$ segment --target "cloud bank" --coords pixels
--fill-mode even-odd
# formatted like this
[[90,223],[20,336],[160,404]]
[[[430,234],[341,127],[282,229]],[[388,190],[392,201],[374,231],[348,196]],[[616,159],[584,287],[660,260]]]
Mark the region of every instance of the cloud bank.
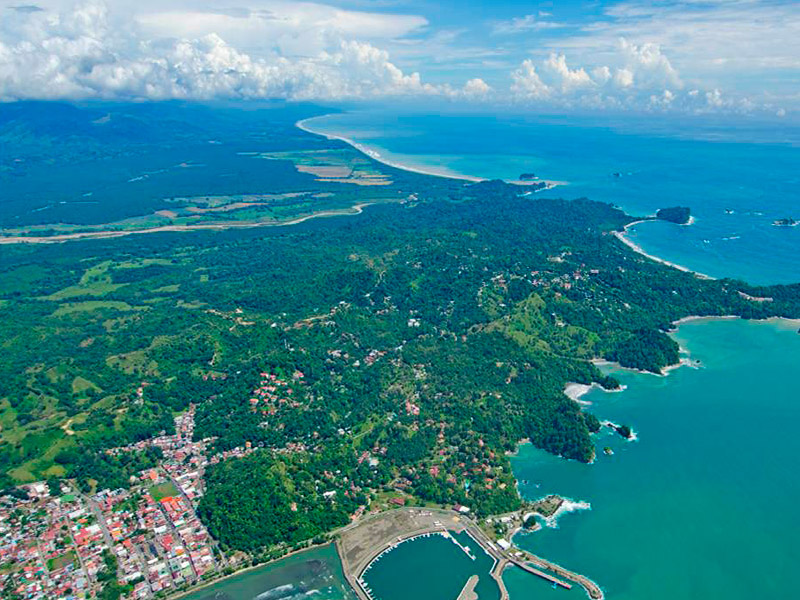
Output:
[[526,59],[512,74],[511,95],[518,102],[534,100],[568,107],[630,109],[657,111],[678,110],[699,113],[715,110],[744,111],[752,109],[752,105],[746,98],[728,99],[717,89],[703,90],[687,86],[658,44],[649,43],[636,45],[621,37],[617,42],[616,52],[612,57],[614,64],[595,66],[589,69],[582,67],[570,67],[564,54],[553,53],[537,65],[532,59]]
[[[287,57],[273,46],[260,56],[255,57],[232,46],[216,32],[204,33],[210,28],[231,29],[230,17],[195,16],[176,29],[181,33],[195,33],[198,37],[152,37],[145,35],[148,28],[163,29],[176,15],[167,13],[124,24],[113,20],[105,3],[91,2],[60,12],[26,10],[17,12],[0,25],[0,100],[105,98],[152,99],[281,98],[296,100],[363,98],[391,95],[439,95],[473,97],[486,92],[489,87],[479,79],[473,79],[461,90],[424,83],[418,73],[406,73],[390,61],[388,53],[368,42],[345,38],[338,34],[355,25],[347,20],[339,27],[334,24],[342,21],[342,15],[329,15],[328,27],[310,32],[315,36],[304,47],[318,47],[311,55]],[[396,25],[364,13],[354,15],[356,24],[380,21],[389,28],[382,35],[393,35],[416,25],[418,20]],[[279,26],[283,32],[305,27],[301,20]],[[248,29],[252,17],[248,15],[236,26]]]
[[[467,102],[511,103],[534,107],[674,111],[748,111],[757,106],[740,95],[725,95],[713,81],[684,76],[660,43],[624,34],[609,42],[612,31],[627,33],[635,19],[652,18],[656,10],[620,3],[606,13],[617,20],[617,30],[608,25],[588,24],[579,35],[560,32],[568,26],[545,12],[490,23],[488,36],[493,40],[510,38],[519,58],[502,62],[508,51],[501,41],[485,49],[467,34],[468,29],[434,30],[424,16],[343,9],[319,3],[288,0],[259,0],[257,8],[232,8],[222,0],[207,0],[202,9],[189,0],[138,0],[136,4],[87,0],[75,5],[63,5],[71,0],[41,0],[49,4],[2,4],[14,0],[0,0],[0,101],[39,99],[207,100],[226,99],[348,100],[403,96],[436,97]],[[442,73],[443,55],[454,57],[460,69]],[[390,57],[387,47],[406,59],[404,67]],[[540,35],[558,35],[546,43],[538,43]],[[438,79],[426,79],[417,69],[438,75]],[[776,104],[769,109],[779,115],[787,112]],[[668,23],[680,19],[673,13],[665,13]],[[666,35],[653,29],[654,40]],[[468,46],[458,46],[463,37]]]

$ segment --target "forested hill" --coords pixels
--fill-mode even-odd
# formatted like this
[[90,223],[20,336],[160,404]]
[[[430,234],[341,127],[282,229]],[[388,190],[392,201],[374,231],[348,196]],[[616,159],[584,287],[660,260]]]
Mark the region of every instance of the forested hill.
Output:
[[[0,311],[4,356],[0,364],[3,434],[0,457],[7,470],[6,482],[55,475],[120,483],[128,467],[98,456],[96,450],[137,440],[169,427],[171,414],[197,404],[197,437],[215,436],[218,451],[249,445],[265,449],[212,468],[199,513],[226,547],[250,550],[276,541],[297,540],[328,530],[384,489],[436,503],[461,502],[484,514],[512,509],[519,501],[506,454],[523,438],[551,452],[586,462],[595,453],[590,433],[599,423],[561,392],[568,381],[616,386],[588,361],[598,356],[652,372],[678,360],[678,346],[665,332],[674,320],[689,315],[800,316],[800,285],[754,289],[740,282],[706,280],[642,258],[610,235],[632,219],[611,206],[583,199],[570,201],[522,195],[524,188],[499,182],[469,184],[409,175],[403,185],[418,188],[402,202],[368,208],[359,216],[310,221],[297,226],[210,234],[150,235],[104,241],[2,248]],[[336,493],[335,510],[320,512],[318,499],[325,489]]]

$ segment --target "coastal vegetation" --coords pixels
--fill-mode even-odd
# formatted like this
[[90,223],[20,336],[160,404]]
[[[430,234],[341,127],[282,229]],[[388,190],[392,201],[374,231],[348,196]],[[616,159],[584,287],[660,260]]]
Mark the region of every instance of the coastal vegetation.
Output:
[[[0,246],[0,322],[4,359],[0,364],[1,487],[47,477],[75,479],[82,489],[125,487],[130,476],[159,459],[152,451],[119,455],[105,451],[172,430],[174,414],[195,406],[195,434],[219,453],[247,447],[248,455],[211,466],[198,513],[225,549],[252,552],[275,543],[296,544],[345,524],[363,507],[377,502],[463,504],[479,516],[516,510],[521,505],[508,457],[522,438],[554,454],[581,461],[593,459],[599,421],[562,393],[567,382],[618,387],[591,362],[597,357],[655,373],[678,361],[678,346],[668,334],[675,320],[691,315],[800,316],[800,286],[753,287],[739,281],[703,279],[637,255],[612,235],[634,219],[613,206],[584,199],[569,200],[524,196],[524,188],[496,181],[474,183],[402,172],[357,154],[360,169],[390,183],[373,186],[321,180],[294,167],[319,159],[319,150],[356,152],[290,127],[298,112],[273,108],[258,117],[277,125],[247,142],[252,151],[272,153],[256,164],[271,176],[263,181],[248,172],[234,184],[160,184],[145,203],[148,211],[170,205],[164,198],[210,195],[289,193],[304,187],[309,197],[336,190],[338,201],[354,203],[381,196],[393,199],[353,217],[309,221],[289,227],[178,234],[155,234],[65,243]],[[78,218],[81,226],[132,216],[138,208],[120,201]],[[76,134],[60,150],[77,155]],[[101,141],[85,142],[100,153],[112,152]],[[27,225],[49,226],[36,215]],[[34,177],[37,166],[19,176]]]
[[656,212],[656,219],[663,220],[670,222],[683,225],[689,223],[691,218],[691,211],[689,207],[679,206],[674,207],[662,208]]

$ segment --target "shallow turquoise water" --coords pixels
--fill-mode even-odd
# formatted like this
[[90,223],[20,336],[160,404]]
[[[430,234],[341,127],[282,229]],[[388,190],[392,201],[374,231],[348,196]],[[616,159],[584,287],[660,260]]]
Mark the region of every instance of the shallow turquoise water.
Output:
[[[733,600],[794,598],[795,575],[800,559],[800,513],[795,506],[800,493],[797,458],[800,453],[800,438],[795,432],[800,419],[800,401],[795,382],[800,356],[800,339],[796,324],[718,320],[683,324],[675,336],[699,367],[682,367],[663,377],[618,370],[614,373],[628,388],[618,393],[594,391],[586,396],[598,417],[632,425],[639,439],[631,443],[606,430],[597,436],[598,449],[608,445],[615,451],[611,457],[601,453],[593,465],[566,461],[524,445],[512,462],[523,495],[531,499],[554,492],[590,504],[591,508],[561,515],[555,527],[515,536],[516,544],[593,578],[602,586],[610,600],[659,600],[724,598]],[[472,572],[464,554],[444,538],[427,538],[399,546],[375,565],[366,578],[379,600],[454,598]],[[503,576],[513,600],[545,600],[586,598],[581,589],[555,590],[542,581],[511,567]]]
[[[625,372],[616,374],[629,388],[620,393],[591,392],[586,398],[594,403],[592,410],[601,417],[632,425],[640,440],[630,443],[611,433],[602,434],[597,445],[613,447],[614,456],[600,455],[593,466],[564,461],[526,446],[512,462],[518,478],[529,482],[520,489],[527,498],[555,492],[591,504],[591,510],[564,514],[555,528],[516,536],[515,543],[595,578],[614,600],[721,598],[729,600],[794,598],[794,581],[800,559],[800,513],[795,506],[800,493],[797,459],[800,449],[796,426],[800,417],[800,399],[796,387],[797,366],[800,362],[800,339],[795,325],[745,322],[736,320],[683,324],[676,337],[702,365],[701,369],[682,367],[665,378]],[[540,596],[512,593],[515,600]]]
[[437,534],[412,539],[402,543],[373,562],[362,577],[376,600],[455,600],[471,576],[478,575],[479,579],[475,589],[480,600],[498,600],[500,595],[498,586],[489,574],[495,562],[466,533],[453,535],[463,547],[469,547],[474,560],[449,539]]
[[437,172],[492,178],[517,179],[520,173],[533,171],[543,178],[569,183],[540,194],[573,198],[584,196],[618,205],[633,215],[647,215],[664,206],[690,205],[697,222],[689,228],[663,223],[638,225],[633,236],[648,252],[709,275],[741,277],[755,283],[800,282],[800,264],[794,259],[800,251],[800,228],[773,228],[772,221],[792,215],[800,221],[800,131],[791,127],[721,128],[651,120],[636,125],[629,121],[615,126],[572,117],[568,119],[481,115],[436,116],[380,111],[364,111],[313,118],[306,124],[315,131],[347,137],[380,154],[382,159]]
[[[614,456],[599,455],[593,466],[565,461],[526,445],[512,463],[523,495],[532,499],[552,492],[591,504],[591,509],[562,515],[556,528],[516,536],[515,543],[596,579],[611,600],[778,599],[795,597],[794,579],[800,559],[800,513],[798,509],[800,437],[795,432],[800,416],[800,398],[794,380],[800,364],[800,339],[796,324],[733,321],[687,322],[675,336],[702,368],[680,368],[665,378],[627,372],[616,373],[628,389],[612,394],[595,391],[586,396],[598,417],[632,425],[640,439],[632,443],[606,432],[597,437],[598,449],[611,445]],[[771,221],[788,215],[800,220],[800,137],[796,129],[756,129],[692,130],[662,123],[658,131],[624,126],[613,128],[585,122],[462,115],[447,117],[365,112],[313,119],[311,129],[354,139],[390,161],[428,170],[481,177],[514,179],[522,172],[534,171],[543,178],[570,182],[543,194],[590,198],[615,203],[631,214],[647,215],[664,206],[689,205],[698,222],[689,227],[651,222],[635,227],[629,236],[651,253],[715,277],[738,277],[754,283],[800,283],[800,228],[775,228]],[[503,576],[513,600],[543,600],[585,597],[581,590],[559,591],[512,568]]]
[[355,600],[355,596],[345,581],[340,561],[334,545],[330,545],[312,549],[232,577],[211,585],[199,591],[190,594],[183,600],[302,600],[306,598],[313,598],[317,600]]

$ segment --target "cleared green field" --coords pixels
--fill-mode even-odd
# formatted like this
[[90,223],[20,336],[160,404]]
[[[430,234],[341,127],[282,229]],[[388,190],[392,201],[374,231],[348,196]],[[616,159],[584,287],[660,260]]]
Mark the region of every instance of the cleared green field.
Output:
[[56,571],[71,566],[75,566],[77,563],[77,557],[74,549],[67,552],[56,557],[51,558],[47,560],[47,568],[51,571]]
[[150,496],[157,502],[158,502],[165,498],[178,496],[179,492],[175,485],[171,482],[164,482],[164,483],[153,486],[149,489]]
[[110,309],[124,311],[139,310],[143,310],[145,307],[134,307],[127,303],[120,301],[99,301],[87,301],[71,303],[65,303],[53,312],[51,316],[58,317],[80,312],[91,311],[102,309]]
[[107,282],[97,281],[90,284],[71,286],[44,298],[47,300],[56,301],[60,301],[83,296],[102,297],[121,288],[125,284],[115,284]]

